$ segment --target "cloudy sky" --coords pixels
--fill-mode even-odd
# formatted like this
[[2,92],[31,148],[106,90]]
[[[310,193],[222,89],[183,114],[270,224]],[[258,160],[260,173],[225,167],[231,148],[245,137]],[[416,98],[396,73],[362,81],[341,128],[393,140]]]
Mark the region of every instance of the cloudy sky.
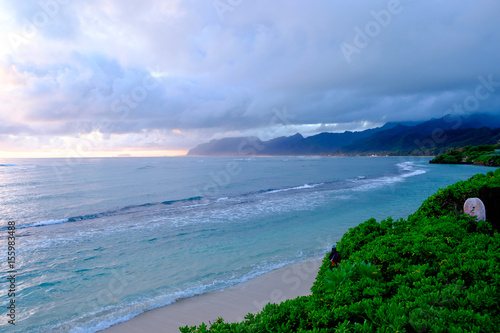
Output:
[[465,1],[461,0],[383,0],[348,1],[340,0],[73,0],[0,0],[0,156],[113,156],[126,153],[136,156],[182,154],[191,147],[214,138],[253,135],[263,139],[299,132],[306,136],[325,131],[363,130],[391,121],[425,120],[451,113],[483,111],[500,113],[500,2],[496,0]]

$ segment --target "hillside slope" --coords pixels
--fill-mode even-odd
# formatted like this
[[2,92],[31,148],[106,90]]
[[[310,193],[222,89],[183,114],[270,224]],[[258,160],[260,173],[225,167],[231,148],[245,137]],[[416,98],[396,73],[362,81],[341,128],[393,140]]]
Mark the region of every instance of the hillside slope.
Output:
[[500,139],[500,116],[487,114],[477,114],[467,117],[448,116],[419,123],[388,123],[381,127],[358,132],[330,133],[322,133],[305,138],[300,133],[287,137],[280,137],[267,141],[263,141],[255,137],[223,138],[199,145],[188,152],[188,156],[238,156],[261,155],[277,156],[288,155],[368,155],[372,154],[385,155],[435,155],[443,153],[450,149],[468,145],[477,145],[496,144]]
[[497,167],[500,166],[500,144],[496,145],[490,145],[468,146],[462,147],[458,149],[453,149],[444,154],[437,156],[428,163],[435,164],[472,164]]

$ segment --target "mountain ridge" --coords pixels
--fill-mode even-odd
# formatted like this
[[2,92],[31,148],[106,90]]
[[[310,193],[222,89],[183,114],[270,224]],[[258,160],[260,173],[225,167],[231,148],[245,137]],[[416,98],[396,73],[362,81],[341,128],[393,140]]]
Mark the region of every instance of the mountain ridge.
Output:
[[376,155],[412,155],[416,156],[441,154],[452,148],[468,145],[496,144],[500,138],[500,116],[483,113],[464,116],[456,116],[448,115],[422,122],[390,122],[380,127],[357,132],[346,131],[342,133],[323,132],[309,137],[304,137],[299,133],[288,137],[282,136],[267,141],[263,141],[256,137],[236,137],[210,140],[210,142],[203,143],[189,150],[187,156],[244,156],[253,155],[276,156],[333,155],[341,156]]

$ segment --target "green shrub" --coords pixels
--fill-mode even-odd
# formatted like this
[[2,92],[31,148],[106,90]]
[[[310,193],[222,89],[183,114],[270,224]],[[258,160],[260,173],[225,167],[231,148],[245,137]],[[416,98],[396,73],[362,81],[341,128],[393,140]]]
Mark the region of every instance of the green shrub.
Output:
[[430,163],[447,164],[456,164],[461,162],[463,160],[462,159],[461,155],[453,154],[449,154],[443,154],[436,157],[432,160],[431,159]]
[[247,315],[242,323],[225,323],[221,318],[209,327],[205,325],[180,328],[182,333],[207,332],[387,332],[496,332],[500,330],[500,234],[492,232],[491,224],[463,214],[461,208],[465,200],[488,188],[500,187],[500,169],[485,175],[479,174],[466,181],[457,183],[439,191],[428,198],[416,212],[407,218],[394,221],[390,218],[379,222],[371,219],[349,230],[336,246],[343,257],[339,267],[333,268],[326,255],[311,290],[313,295],[290,300],[277,304],[268,304],[260,313]]
[[500,144],[495,145],[468,146],[457,149],[452,149],[447,152],[449,153],[442,154],[437,156],[428,163],[447,164],[458,164],[463,163],[464,158],[466,162],[488,166],[500,166],[500,156],[494,154],[495,149],[500,149]]

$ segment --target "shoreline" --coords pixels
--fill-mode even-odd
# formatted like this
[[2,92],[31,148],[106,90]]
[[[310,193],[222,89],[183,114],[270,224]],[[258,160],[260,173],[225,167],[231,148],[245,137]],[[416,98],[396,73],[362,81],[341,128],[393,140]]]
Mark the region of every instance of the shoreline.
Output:
[[[173,156],[129,156],[125,157],[111,156],[81,157],[75,158],[78,159],[86,160],[84,159],[107,159],[148,158],[166,158],[164,157],[173,158],[183,157],[196,158],[243,158],[272,157],[276,157],[280,158],[287,157],[287,158],[294,157],[302,158],[307,157],[395,157],[404,158],[408,157],[413,158],[421,157],[432,158],[438,155],[373,155],[175,155]],[[29,159],[33,160],[40,159],[66,159],[63,157],[9,157],[7,158],[0,158],[0,160],[24,160]]]
[[226,323],[243,321],[246,314],[260,312],[267,303],[278,303],[301,296],[311,295],[310,290],[323,260],[310,260],[288,265],[264,274],[234,286],[221,290],[178,300],[175,303],[144,312],[126,321],[114,325],[98,332],[111,333],[116,333],[120,332],[129,333],[149,332],[153,333],[160,332],[180,332],[179,327],[199,325],[203,322],[209,326],[221,316]]
[[287,157],[297,157],[301,158],[308,157],[404,157],[402,158],[409,157],[415,157],[413,158],[422,157],[430,158],[432,157],[436,157],[436,155],[260,155],[254,154],[256,155],[194,155],[174,156],[177,157],[208,158],[213,158],[211,157],[220,158],[245,158],[268,157],[280,157],[278,158]]

